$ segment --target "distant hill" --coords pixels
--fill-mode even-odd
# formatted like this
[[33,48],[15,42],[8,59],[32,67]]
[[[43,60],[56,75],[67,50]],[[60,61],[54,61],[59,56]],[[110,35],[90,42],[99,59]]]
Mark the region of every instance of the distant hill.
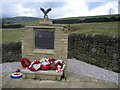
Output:
[[[59,24],[69,24],[80,23],[84,23],[99,22],[107,22],[116,21],[120,21],[120,14],[116,14],[112,15],[105,15],[91,16],[76,17],[61,18],[55,19],[50,19],[54,22],[52,23]],[[20,17],[6,18],[2,18],[2,24],[4,25],[8,24],[6,25],[11,24],[16,24],[14,23],[25,25],[33,25],[34,23],[34,25],[38,24],[39,21],[43,19],[41,18],[33,17],[29,17],[21,16]]]
[[8,24],[19,23],[24,24],[26,22],[31,22],[32,20],[32,22],[41,20],[41,18],[31,17],[26,17],[20,16],[22,17],[18,17],[8,18],[2,18],[2,24]]
[[55,24],[69,24],[82,23],[87,23],[100,22],[107,22],[120,21],[120,14],[116,14],[112,15],[106,15],[92,16],[80,17],[76,17],[62,18],[56,19],[52,22]]
[[117,18],[120,17],[120,14],[113,14],[111,15],[102,15],[90,16],[86,16],[74,17],[62,18],[54,19],[57,20],[64,20],[77,19],[84,20],[90,18],[88,19],[93,18],[109,18],[113,17]]

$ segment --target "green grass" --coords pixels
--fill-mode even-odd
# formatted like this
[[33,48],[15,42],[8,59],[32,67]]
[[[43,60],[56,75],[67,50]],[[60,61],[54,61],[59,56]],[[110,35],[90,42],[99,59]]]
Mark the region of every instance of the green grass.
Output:
[[[86,23],[74,24],[70,24],[70,27],[73,29],[68,32],[70,34],[75,33],[79,34],[77,33],[88,34],[99,34],[114,35],[118,35],[118,22],[101,22],[97,23]],[[21,37],[22,31],[21,33],[21,28],[15,28],[17,29],[13,28],[15,29],[2,29],[2,43],[6,43],[18,41],[21,41]],[[1,32],[1,28],[0,30]]]
[[38,25],[39,23],[39,21],[25,21],[20,23],[23,25]]
[[21,29],[19,28],[15,29],[2,29],[2,43],[7,43],[11,42],[20,41],[21,39]]
[[2,29],[0,29],[0,44],[2,44]]
[[90,34],[98,34],[113,35],[118,35],[118,22],[100,22],[98,23],[88,23],[74,24],[70,24],[70,26],[72,29],[69,33],[69,34],[76,33],[80,33],[87,34],[85,33]]
[[7,25],[13,25],[22,24],[20,23],[14,23],[10,24],[4,24]]

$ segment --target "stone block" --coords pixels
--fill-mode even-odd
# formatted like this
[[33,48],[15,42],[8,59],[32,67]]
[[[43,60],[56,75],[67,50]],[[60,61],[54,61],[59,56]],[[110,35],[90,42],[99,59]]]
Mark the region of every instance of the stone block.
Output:
[[35,79],[35,74],[23,73],[23,78],[26,79]]
[[63,72],[58,73],[54,70],[42,71],[43,70],[35,71],[31,71],[27,69],[22,69],[21,71],[23,74],[23,78],[26,79],[34,79],[47,80],[60,80],[62,75],[63,75]]
[[39,21],[39,25],[51,25],[52,23],[52,21]]

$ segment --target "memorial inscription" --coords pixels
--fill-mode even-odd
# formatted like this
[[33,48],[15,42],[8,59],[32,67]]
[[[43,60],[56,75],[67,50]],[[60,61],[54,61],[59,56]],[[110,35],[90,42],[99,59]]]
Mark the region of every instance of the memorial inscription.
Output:
[[35,30],[35,49],[54,49],[54,31],[46,31],[42,30],[38,31],[40,30]]

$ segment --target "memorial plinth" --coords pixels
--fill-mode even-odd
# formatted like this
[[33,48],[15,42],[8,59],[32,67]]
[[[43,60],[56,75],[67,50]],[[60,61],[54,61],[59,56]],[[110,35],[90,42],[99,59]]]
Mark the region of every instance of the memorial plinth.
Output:
[[46,80],[61,80],[61,76],[63,75],[63,72],[58,73],[56,72],[54,71],[56,70],[52,70],[42,71],[43,70],[35,71],[31,71],[27,69],[22,69],[21,71],[23,75],[24,80],[25,79],[29,78],[27,79],[33,79]]
[[[51,23],[53,22],[49,21],[41,21],[40,20],[39,25],[29,26],[25,26],[23,29],[22,34],[23,32],[22,41],[22,58],[26,58],[30,60],[30,61],[42,59],[40,58],[52,58],[62,60],[64,61],[65,65],[67,65],[67,61],[68,43],[68,35],[67,33],[68,29],[66,25],[56,25]],[[23,76],[25,78],[31,78],[46,79],[55,79],[59,80],[60,79],[62,75],[66,77],[66,66],[65,69],[63,72],[59,73],[55,72],[55,70],[53,71],[38,71],[34,72],[27,70],[22,70]]]

